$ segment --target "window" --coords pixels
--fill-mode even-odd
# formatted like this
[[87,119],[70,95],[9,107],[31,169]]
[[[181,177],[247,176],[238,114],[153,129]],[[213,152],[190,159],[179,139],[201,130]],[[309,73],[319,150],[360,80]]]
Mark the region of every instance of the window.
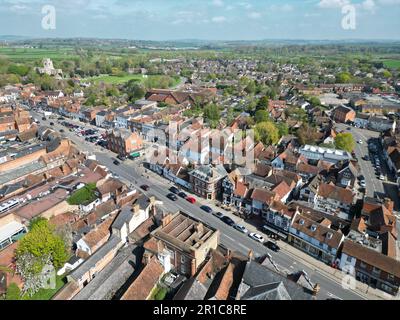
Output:
[[373,272],[374,274],[379,275],[381,271],[380,269],[373,267]]
[[360,262],[360,267],[364,269],[368,266],[363,262]]
[[316,225],[312,225],[311,227],[311,231],[315,232],[317,228],[317,226]]
[[353,258],[351,256],[347,256],[347,257],[346,261],[350,263],[351,262]]
[[393,281],[395,279],[394,275],[390,274],[388,274],[387,278],[389,281]]
[[305,222],[304,219],[300,219],[299,223],[300,225],[304,225]]

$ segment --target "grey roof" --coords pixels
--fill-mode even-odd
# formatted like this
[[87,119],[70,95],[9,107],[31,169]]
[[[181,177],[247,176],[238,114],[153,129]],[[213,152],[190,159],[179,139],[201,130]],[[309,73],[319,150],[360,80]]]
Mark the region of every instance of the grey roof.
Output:
[[120,230],[124,225],[126,223],[131,220],[132,216],[133,216],[132,207],[128,205],[126,206],[124,206],[114,221],[112,225],[113,230],[114,228]]
[[110,239],[92,255],[86,260],[76,269],[68,276],[77,281],[78,281],[90,270],[95,267],[97,263],[101,261],[106,255],[117,247],[121,243],[121,239],[116,235],[112,235]]
[[45,168],[46,166],[44,163],[40,162],[33,162],[23,166],[22,166],[18,168],[11,171],[9,171],[0,174],[0,185],[6,184],[7,183],[11,181],[22,177],[38,170]]
[[22,187],[22,183],[21,182],[13,184],[4,186],[1,188],[0,189],[0,197],[5,197],[5,196],[10,194],[18,190]]
[[[281,295],[285,298],[284,292],[282,289],[275,285],[275,289],[272,284],[283,283],[286,290],[291,300],[308,300],[312,299],[312,295],[299,285],[283,276],[252,260],[247,262],[247,263],[238,292],[242,298],[246,298],[246,294],[248,293],[247,297],[252,297],[262,296],[266,298],[271,297],[278,297]],[[279,291],[274,293],[273,294],[274,289]],[[263,291],[265,294],[261,295]]]
[[137,247],[130,245],[115,256],[109,264],[101,271],[97,274],[95,278],[76,295],[72,300],[111,300],[117,291],[125,284],[135,271],[139,257]]
[[265,285],[262,285],[255,287],[250,288],[245,294],[242,298],[242,300],[292,300],[286,288],[284,283],[282,282],[277,282]]

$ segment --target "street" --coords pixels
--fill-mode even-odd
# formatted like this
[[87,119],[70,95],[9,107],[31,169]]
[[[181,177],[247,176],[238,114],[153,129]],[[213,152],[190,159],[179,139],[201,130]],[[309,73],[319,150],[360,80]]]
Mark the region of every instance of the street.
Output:
[[[247,256],[251,249],[256,257],[264,256],[268,252],[280,269],[289,272],[299,271],[304,270],[314,283],[320,283],[321,289],[317,299],[329,299],[333,297],[345,300],[357,300],[366,298],[357,291],[344,289],[336,278],[326,276],[322,272],[306,261],[298,261],[295,256],[285,250],[285,247],[290,245],[283,243],[279,243],[282,250],[276,253],[229,226],[213,215],[205,212],[198,207],[203,203],[192,204],[185,200],[180,198],[175,202],[170,200],[165,196],[171,192],[167,189],[173,184],[149,171],[146,173],[144,168],[140,166],[140,160],[133,161],[129,160],[122,162],[118,166],[113,163],[113,159],[116,155],[109,151],[101,148],[85,141],[83,137],[79,137],[72,132],[66,131],[62,134],[79,146],[80,150],[85,151],[96,156],[97,161],[108,168],[112,173],[116,174],[128,185],[134,185],[139,191],[140,185],[146,184],[151,188],[147,191],[140,190],[142,192],[149,196],[154,195],[157,199],[162,201],[168,210],[175,212],[180,210],[212,226],[220,231],[220,240],[221,244],[230,249],[241,253]],[[254,227],[247,224],[237,217],[221,209],[217,209],[226,215],[231,217],[235,222],[239,222],[244,225],[252,232],[257,232]],[[54,129],[58,131],[63,127],[55,121]],[[51,120],[45,120],[41,124],[48,125]],[[36,117],[41,117],[37,113],[31,112]],[[81,126],[92,127],[79,123]],[[337,270],[332,269],[332,273]]]
[[[366,183],[366,196],[382,198],[388,197],[394,201],[395,205],[395,210],[398,211],[400,207],[400,204],[397,184],[392,174],[388,168],[384,158],[382,148],[378,140],[379,136],[379,132],[376,132],[364,129],[356,128],[351,126],[349,131],[346,129],[350,126],[343,124],[336,124],[337,128],[342,131],[351,133],[356,143],[355,152],[360,166],[361,174],[365,177]],[[364,156],[369,154],[368,147],[368,142],[372,140],[378,149],[377,154],[380,160],[382,173],[387,177],[385,181],[381,181],[376,173],[376,170],[371,160],[367,161],[363,159]],[[360,140],[364,143],[361,144],[356,142]]]

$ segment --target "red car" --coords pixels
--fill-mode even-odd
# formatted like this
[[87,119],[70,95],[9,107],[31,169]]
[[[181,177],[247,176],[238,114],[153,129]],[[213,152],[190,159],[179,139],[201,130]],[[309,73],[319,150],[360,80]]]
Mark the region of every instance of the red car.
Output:
[[186,200],[191,203],[194,204],[196,201],[196,199],[192,197],[187,197]]

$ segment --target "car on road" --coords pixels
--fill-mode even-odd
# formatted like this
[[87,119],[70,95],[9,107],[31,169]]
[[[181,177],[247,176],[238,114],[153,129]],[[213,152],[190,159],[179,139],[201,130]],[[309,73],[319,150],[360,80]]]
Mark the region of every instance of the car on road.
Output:
[[170,188],[169,187],[169,191],[170,191],[175,194],[178,194],[180,192],[179,189],[173,186]]
[[177,201],[178,199],[178,198],[175,194],[171,193],[170,192],[167,196],[167,198],[173,201]]
[[380,180],[385,181],[386,179],[385,175],[384,175],[381,173],[379,177]]
[[145,191],[147,191],[151,188],[147,185],[141,185],[140,188]]
[[199,207],[204,211],[208,213],[212,213],[213,212],[212,208],[208,207],[210,206],[203,205]]
[[54,126],[54,122],[50,122],[50,125],[53,126]]
[[271,250],[275,252],[279,252],[280,251],[280,247],[274,242],[272,241],[268,241],[264,243],[265,246]]
[[118,155],[117,158],[122,161],[125,161],[126,159],[126,157],[124,156]]
[[220,219],[221,219],[225,216],[220,212],[213,212],[212,214],[216,217]]
[[186,198],[187,201],[193,204],[196,203],[196,199],[192,197],[191,198],[190,196]]
[[234,226],[235,224],[235,223],[230,217],[226,216],[222,217],[224,218],[221,218],[222,221],[230,226]]
[[239,224],[235,224],[234,227],[235,229],[242,233],[247,234],[248,232],[248,231],[244,226]]
[[60,129],[59,131],[60,133],[64,133],[65,132],[64,129]]
[[363,144],[363,141],[361,139],[357,141],[358,143],[359,144]]
[[363,160],[368,161],[370,161],[370,157],[367,155],[366,154],[363,158]]
[[262,236],[256,233],[251,233],[250,232],[249,237],[252,239],[258,242],[263,243],[264,243],[265,240],[264,239]]
[[367,187],[366,186],[366,184],[365,180],[361,180],[360,182],[360,186],[363,188]]
[[48,119],[46,117],[42,117],[42,120],[45,121]]
[[187,198],[187,194],[183,192],[180,192],[179,191],[178,196],[184,199],[186,199]]
[[351,129],[351,127],[347,127],[347,130],[350,131]]
[[121,164],[120,163],[118,160],[114,159],[113,162],[113,164],[117,166]]

